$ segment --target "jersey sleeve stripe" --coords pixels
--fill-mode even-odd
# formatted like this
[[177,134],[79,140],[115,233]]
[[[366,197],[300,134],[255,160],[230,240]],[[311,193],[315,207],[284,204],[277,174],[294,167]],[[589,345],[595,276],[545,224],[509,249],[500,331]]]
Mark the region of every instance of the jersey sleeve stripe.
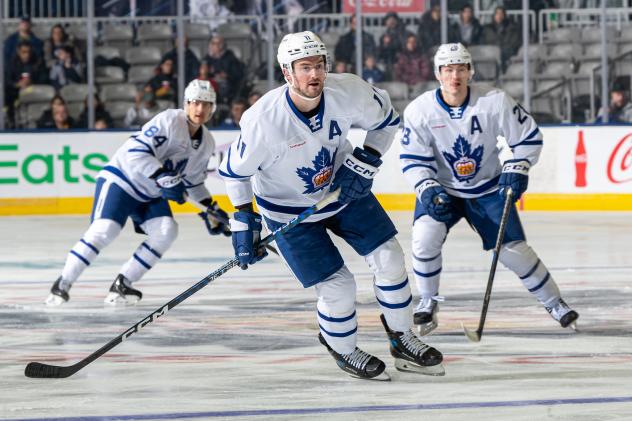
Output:
[[107,165],[102,169],[115,175],[130,186],[137,195],[142,199],[147,201],[152,200],[152,198],[144,194],[137,189],[125,175],[121,170],[115,167]]
[[230,174],[225,172],[220,169],[218,172],[222,177],[237,179],[246,179],[250,177],[251,176],[240,176],[236,174]]
[[380,125],[373,129],[371,130],[378,130],[382,129],[388,125],[389,125],[393,116],[394,111],[391,107],[391,110],[388,116]]
[[128,152],[138,152],[150,154],[151,156],[155,156],[154,152],[152,150],[148,150],[136,148],[132,148],[134,149],[129,149]]
[[224,172],[220,170],[219,173],[223,176],[231,178],[247,178],[251,176],[244,176],[237,174],[231,169],[230,162],[231,158],[232,146],[228,149],[228,155],[226,161],[226,168],[228,173]]
[[413,168],[420,167],[424,167],[430,169],[436,173],[439,172],[435,168],[429,165],[423,164],[412,164],[403,168],[402,171],[402,172],[406,173],[405,172]]
[[410,159],[415,160],[428,162],[432,161],[436,161],[434,157],[430,157],[418,155],[408,154],[400,154],[399,158],[402,159]]
[[401,120],[399,115],[398,117],[397,115],[397,118],[392,121],[389,125],[390,126],[397,126],[399,125]]
[[532,146],[543,145],[543,141],[542,140],[538,140],[530,141],[525,140],[525,141],[519,143],[510,147],[513,149],[519,146]]

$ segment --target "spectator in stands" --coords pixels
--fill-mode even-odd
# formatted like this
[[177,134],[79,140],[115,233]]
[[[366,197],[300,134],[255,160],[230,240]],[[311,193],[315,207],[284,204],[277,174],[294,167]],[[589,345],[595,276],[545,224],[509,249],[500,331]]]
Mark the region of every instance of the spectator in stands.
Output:
[[479,44],[483,33],[483,29],[478,19],[474,16],[473,7],[469,4],[465,4],[461,9],[459,15],[458,27],[459,31],[459,41],[466,46]]
[[26,16],[23,16],[20,21],[17,31],[9,36],[7,38],[4,44],[4,51],[5,63],[9,63],[16,53],[20,43],[25,42],[31,45],[35,57],[41,57],[43,50],[43,42],[33,34],[30,17]]
[[[185,75],[185,84],[186,86],[189,82],[197,77],[200,65],[200,61],[189,47],[189,38],[185,37],[184,41],[185,49],[185,67],[184,71]],[[172,59],[174,66],[174,68],[177,69],[178,63],[177,40],[174,39],[174,48],[163,55],[161,62],[163,62],[167,59]]]
[[36,128],[54,128],[55,124],[53,118],[53,110],[57,107],[66,105],[65,101],[58,93],[51,99],[49,108],[45,110],[39,118],[36,123]]
[[397,54],[403,51],[406,43],[406,40],[411,33],[406,29],[404,24],[399,17],[396,12],[388,12],[385,17],[383,23],[386,29],[384,33],[380,38],[380,41],[377,53],[377,57],[379,61],[386,65],[387,71],[391,73],[393,64],[396,62]]
[[106,119],[100,118],[102,119],[96,119],[94,129],[97,130],[105,130],[111,128],[112,126]]
[[394,68],[394,80],[404,82],[411,86],[423,81],[429,80],[431,76],[431,66],[427,56],[417,45],[417,39],[414,35],[410,35],[407,39],[404,51],[398,54],[398,58]]
[[59,58],[57,52],[63,47],[68,46],[72,48],[73,52],[73,56],[80,60],[82,59],[82,53],[81,51],[75,42],[74,38],[68,35],[61,24],[56,24],[51,28],[50,37],[44,41],[44,58],[47,66],[51,67],[55,61],[55,60]]
[[248,108],[250,108],[255,103],[263,96],[261,92],[254,90],[249,95],[247,99],[248,104]]
[[177,79],[174,67],[174,62],[171,58],[167,58],[161,62],[161,63],[156,70],[156,75],[150,79],[148,83],[153,90],[156,99],[172,101],[175,101],[177,97]]
[[[607,112],[608,114],[608,123],[632,123],[632,103],[630,103],[629,98],[624,87],[621,85],[614,85],[610,94],[611,101]],[[603,110],[594,123],[603,123],[604,119]]]
[[333,72],[336,73],[345,73],[349,72],[350,66],[349,64],[345,62],[340,60],[336,60],[333,67]]
[[[438,1],[434,0],[431,3],[431,8],[422,15],[418,28],[418,39],[421,44],[420,47],[422,51],[427,52],[433,48],[441,44],[441,8]],[[455,42],[459,39],[458,28],[448,20],[448,42]]]
[[[355,33],[356,29],[356,16],[353,14],[350,21],[350,31],[341,36],[336,44],[334,55],[337,60],[342,61],[350,65],[351,71],[355,71],[356,55],[356,37]],[[362,30],[362,48],[363,60],[368,54],[376,56],[376,48],[375,41],[372,35]]]
[[208,63],[211,77],[217,82],[219,89],[219,99],[224,103],[230,102],[241,90],[245,74],[245,66],[235,55],[231,50],[226,48],[225,40],[222,36],[216,35],[210,39],[208,46],[208,53],[203,59]]
[[157,114],[162,111],[156,102],[153,88],[148,84],[146,84],[141,91],[137,92],[135,104],[127,112],[124,121],[124,126],[130,128],[139,128],[150,120]]
[[71,129],[76,127],[74,120],[69,115],[67,108],[65,104],[53,107],[52,112],[53,117],[54,125],[53,129],[62,130],[66,130]]
[[8,112],[10,120],[13,120],[14,110],[13,106],[15,101],[18,97],[20,90],[35,84],[48,84],[48,74],[46,68],[43,63],[37,56],[33,54],[33,46],[27,41],[21,41],[17,47],[17,52],[10,62],[6,70],[6,77],[5,82],[6,86],[5,95],[5,102],[9,107]]
[[[385,78],[384,72],[377,67],[377,64],[373,55],[367,55],[364,62],[364,66],[362,74],[362,78],[369,83],[373,84],[383,82]],[[415,35],[410,35],[413,37]]]
[[218,84],[213,78],[210,73],[210,68],[207,62],[203,60],[204,61],[200,62],[198,74],[196,78],[202,80],[209,81],[215,91],[217,95],[217,102],[223,102],[219,100],[219,93],[218,95],[219,88]]
[[501,52],[501,58],[502,70],[504,71],[510,57],[516,53],[522,43],[522,37],[520,28],[508,18],[504,7],[496,7],[493,18],[493,22],[484,26],[483,30],[482,41],[483,44],[488,44],[499,45]]
[[[108,111],[106,110],[105,105],[101,100],[98,94],[95,93],[94,96],[95,118],[95,130],[97,121],[102,121],[106,123],[107,127],[114,127],[113,119]],[[78,120],[77,127],[84,128],[88,128],[88,97],[84,101],[84,108],[80,114]]]
[[239,123],[243,114],[248,107],[248,103],[246,99],[240,98],[236,98],[231,102],[230,109],[230,113],[228,117],[216,128],[221,129],[239,129]]
[[74,57],[73,48],[69,44],[57,49],[56,58],[50,70],[49,76],[52,85],[58,90],[67,85],[74,83],[81,83],[84,81],[83,74],[83,67],[79,61]]

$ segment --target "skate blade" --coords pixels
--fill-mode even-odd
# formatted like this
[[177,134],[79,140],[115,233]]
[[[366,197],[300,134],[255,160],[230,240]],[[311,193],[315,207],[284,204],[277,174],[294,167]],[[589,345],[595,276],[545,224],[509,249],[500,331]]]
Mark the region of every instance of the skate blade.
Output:
[[66,302],[64,299],[54,294],[49,294],[49,295],[45,301],[45,305],[49,307],[56,307],[60,306]]
[[573,330],[574,332],[579,333],[579,332],[576,321],[572,321],[567,327]]
[[404,372],[418,373],[419,374],[434,376],[445,376],[445,370],[442,364],[437,364],[433,366],[421,366],[402,359],[395,359],[395,366],[397,370]]
[[433,321],[428,323],[417,325],[417,330],[419,335],[421,336],[425,336],[432,332],[432,331],[438,327],[438,323],[437,322],[433,320]]
[[113,306],[118,306],[135,305],[139,301],[138,297],[130,295],[131,296],[122,296],[117,293],[110,292],[106,298],[104,299],[104,303]]
[[391,381],[391,378],[385,369],[380,375],[370,378],[362,377],[351,374],[349,374],[351,377],[362,380],[379,381]]

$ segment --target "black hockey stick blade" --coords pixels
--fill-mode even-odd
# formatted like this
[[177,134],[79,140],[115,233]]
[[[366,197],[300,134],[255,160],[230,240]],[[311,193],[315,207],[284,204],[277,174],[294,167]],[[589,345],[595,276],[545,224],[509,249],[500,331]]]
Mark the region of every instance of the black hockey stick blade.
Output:
[[42,363],[36,362],[29,362],[25,369],[25,376],[31,378],[65,378],[70,376],[79,370],[73,366],[66,367],[50,365]]
[[[121,334],[82,360],[70,366],[58,366],[35,362],[28,363],[25,369],[25,376],[31,378],[65,378],[71,376],[118,345],[126,340],[157,319],[164,316],[173,308],[232,268],[239,265],[239,260],[235,257],[180,294],[164,305],[154,311]],[[300,214],[261,240],[260,245],[265,246],[315,213],[338,199],[341,190],[337,190],[326,195],[323,199]]]

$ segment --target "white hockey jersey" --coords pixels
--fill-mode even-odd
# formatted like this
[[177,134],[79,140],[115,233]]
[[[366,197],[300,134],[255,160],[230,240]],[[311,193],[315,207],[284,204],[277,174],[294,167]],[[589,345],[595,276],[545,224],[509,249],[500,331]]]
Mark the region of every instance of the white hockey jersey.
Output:
[[209,193],[204,184],[207,174],[208,161],[215,148],[214,139],[206,127],[202,127],[202,135],[201,140],[192,139],[189,133],[186,112],[181,109],[168,109],[158,114],[143,126],[141,130],[130,137],[119,149],[98,175],[115,183],[137,200],[145,202],[161,196],[160,190],[157,186],[155,180],[148,178],[159,169],[163,167],[169,171],[175,171],[182,175],[189,195],[195,200],[200,201],[209,197]]
[[[226,182],[228,195],[235,206],[250,203],[254,193],[259,210],[266,216],[278,222],[286,222],[320,200],[328,193],[330,184],[344,157],[354,149],[346,137],[351,126],[362,128],[368,131],[364,144],[383,154],[391,145],[400,120],[399,116],[392,106],[388,94],[384,91],[373,87],[355,75],[349,74],[329,74],[326,80],[317,115],[308,120],[297,110],[290,98],[287,86],[282,86],[267,93],[249,109],[245,112],[240,122],[241,132],[237,140],[231,145],[220,166],[219,172]],[[314,221],[330,216],[341,209],[341,204],[333,204],[307,220]]]
[[443,101],[439,89],[426,92],[411,102],[404,111],[404,127],[401,140],[400,164],[406,179],[416,190],[424,179],[435,179],[452,195],[464,198],[478,197],[495,191],[502,167],[497,146],[497,136],[502,136],[507,140],[515,159],[527,159],[532,166],[537,162],[543,143],[542,134],[533,118],[515,101],[502,90],[487,86],[471,85],[466,99],[462,107],[450,107]]

